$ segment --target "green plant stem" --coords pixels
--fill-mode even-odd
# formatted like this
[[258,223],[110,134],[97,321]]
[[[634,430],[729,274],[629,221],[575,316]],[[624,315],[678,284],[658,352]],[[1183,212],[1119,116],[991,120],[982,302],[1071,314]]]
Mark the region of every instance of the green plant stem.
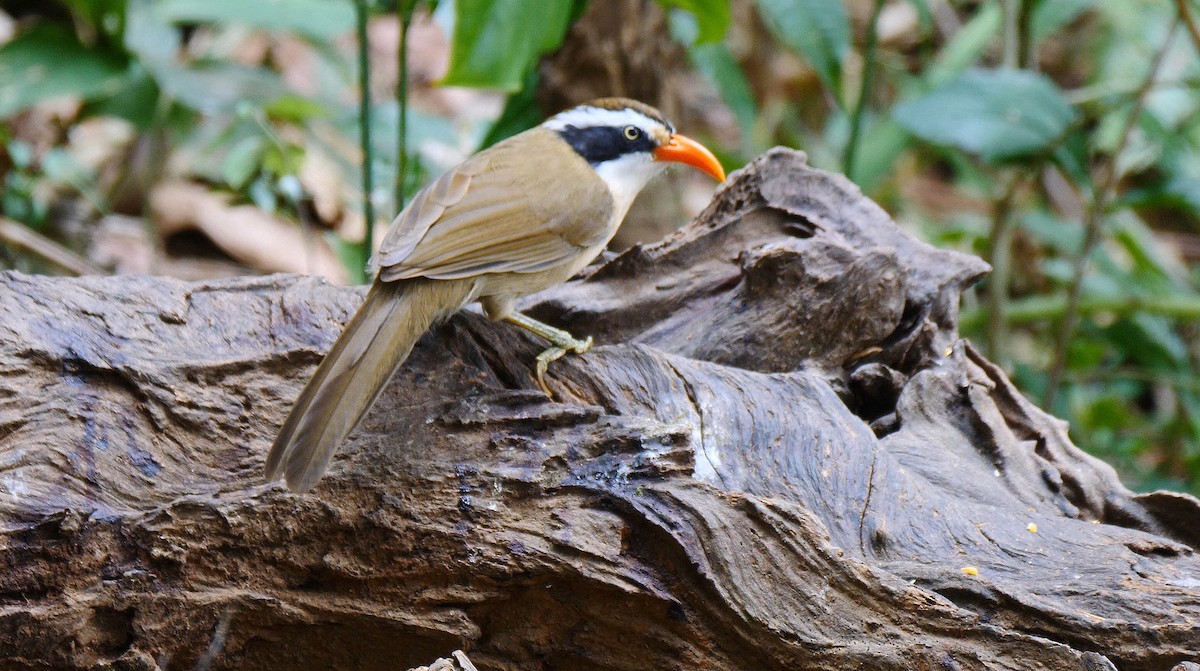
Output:
[[1003,51],[1002,61],[1005,68],[1019,68],[1021,59],[1020,18],[1022,0],[1003,0]]
[[1008,295],[1011,273],[1011,253],[1014,230],[1013,205],[1018,190],[1023,181],[1023,173],[1015,172],[1008,175],[1002,196],[994,203],[991,233],[989,239],[988,260],[992,267],[988,296],[988,318],[985,339],[988,355],[1002,367],[1008,366],[1006,345],[1008,325]]
[[1067,374],[1066,379],[1075,382],[1085,382],[1123,380],[1129,380],[1151,385],[1168,385],[1175,388],[1200,393],[1200,381],[1191,376],[1184,374],[1166,374],[1160,370],[1150,370],[1138,368],[1117,368],[1093,370]]
[[[1131,97],[1139,90],[1141,82],[1113,82],[1109,81],[1083,87],[1065,92],[1066,99],[1073,105],[1084,105],[1103,98],[1114,96]],[[1183,77],[1169,79],[1157,80],[1151,90],[1175,88],[1200,88],[1200,77]]]
[[[1077,312],[1082,315],[1091,315],[1106,313],[1119,316],[1137,312],[1155,314],[1185,321],[1200,321],[1200,296],[1183,294],[1158,297],[1121,296],[1087,297],[1081,298],[1077,305]],[[1022,325],[1035,324],[1061,318],[1068,311],[1069,297],[1066,293],[1054,295],[1033,296],[1009,302],[1007,310],[1007,322],[1011,325]],[[960,322],[964,329],[977,327],[990,317],[986,308],[963,311]]]
[[877,25],[885,0],[875,0],[867,29],[863,55],[863,67],[859,94],[851,116],[850,130],[843,158],[843,171],[853,182],[856,156],[861,134],[862,119],[869,99],[874,70],[877,45]]
[[1200,51],[1200,30],[1189,6],[1190,0],[1176,0],[1176,5],[1179,17],[1187,28],[1189,34],[1197,51]]
[[1033,14],[1037,3],[1033,0],[1019,0],[1020,4],[1017,17],[1018,67],[1034,70],[1038,70],[1037,46],[1033,38]]
[[409,73],[408,62],[408,41],[410,25],[417,2],[402,3],[400,19],[402,23],[399,38],[398,60],[399,80],[396,92],[398,111],[397,148],[397,166],[394,189],[395,204],[397,212],[404,209],[406,198],[406,183],[408,171],[407,133]]
[[1101,166],[1101,177],[1084,215],[1084,226],[1085,232],[1083,245],[1075,262],[1064,315],[1056,339],[1053,362],[1043,404],[1048,410],[1052,407],[1065,370],[1067,352],[1077,324],[1082,300],[1082,289],[1089,262],[1101,238],[1103,218],[1114,193],[1118,175],[1118,160],[1126,147],[1143,109],[1148,92],[1152,89],[1159,69],[1170,47],[1181,21],[1177,18],[1160,48],[1153,58],[1146,76],[1134,99],[1134,103],[1112,155]]
[[355,0],[358,44],[358,62],[360,95],[359,108],[360,143],[362,154],[362,174],[363,208],[365,223],[364,237],[359,247],[359,263],[351,271],[353,277],[362,283],[366,278],[365,264],[373,252],[373,229],[375,218],[373,199],[374,182],[373,177],[373,153],[371,141],[370,77],[368,23],[368,0]]

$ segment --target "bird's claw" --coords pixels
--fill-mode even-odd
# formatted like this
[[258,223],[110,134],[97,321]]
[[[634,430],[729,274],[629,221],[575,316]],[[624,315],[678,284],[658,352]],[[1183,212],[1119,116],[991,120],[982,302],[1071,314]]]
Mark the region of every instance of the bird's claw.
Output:
[[545,350],[536,357],[536,379],[539,386],[548,397],[553,398],[553,394],[545,380],[545,375],[550,364],[564,356],[569,351],[578,354],[584,354],[593,346],[593,338],[589,336],[583,340],[573,339]]

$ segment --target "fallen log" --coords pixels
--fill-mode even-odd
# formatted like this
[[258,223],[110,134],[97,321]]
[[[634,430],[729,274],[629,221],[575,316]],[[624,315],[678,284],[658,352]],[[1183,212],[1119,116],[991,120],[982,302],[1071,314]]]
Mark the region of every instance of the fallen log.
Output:
[[544,344],[518,330],[465,311],[427,334],[312,494],[296,495],[261,479],[264,454],[296,394],[361,297],[361,292],[291,275],[195,283],[136,277],[59,279],[0,273],[0,669],[410,668],[462,647],[481,670],[494,669],[1185,669],[1200,656],[1200,501],[1179,493],[1133,494],[1108,466],[1071,445],[1064,423],[1037,409],[956,331],[958,296],[988,269],[974,257],[932,248],[905,235],[846,179],[811,169],[798,151],[773,150],[735,175],[696,222],[656,246],[633,248],[526,305],[534,316],[596,338],[600,346],[551,367],[552,400],[536,389],[529,364]]

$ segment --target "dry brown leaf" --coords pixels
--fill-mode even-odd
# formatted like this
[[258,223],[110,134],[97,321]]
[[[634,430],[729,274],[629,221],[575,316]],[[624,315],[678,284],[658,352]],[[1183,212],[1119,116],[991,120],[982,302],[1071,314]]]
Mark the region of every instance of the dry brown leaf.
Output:
[[321,236],[314,234],[307,237],[300,227],[266,214],[251,206],[234,206],[229,204],[227,196],[190,182],[174,181],[157,185],[150,193],[150,208],[153,220],[165,237],[184,230],[197,229],[203,232],[220,248],[235,259],[266,272],[290,272],[320,275],[335,283],[344,284],[348,282],[347,273],[334,252]]

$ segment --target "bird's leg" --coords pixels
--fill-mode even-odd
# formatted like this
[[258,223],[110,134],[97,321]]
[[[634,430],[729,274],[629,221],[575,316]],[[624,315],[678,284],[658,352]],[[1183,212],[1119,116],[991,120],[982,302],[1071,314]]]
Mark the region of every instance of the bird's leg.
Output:
[[523,328],[551,342],[554,346],[547,349],[536,357],[536,377],[539,387],[549,396],[553,396],[545,382],[544,375],[550,363],[559,359],[569,351],[579,354],[583,354],[591,348],[594,340],[590,336],[583,340],[577,339],[568,332],[548,325],[517,312],[514,312],[503,318],[507,321]]

